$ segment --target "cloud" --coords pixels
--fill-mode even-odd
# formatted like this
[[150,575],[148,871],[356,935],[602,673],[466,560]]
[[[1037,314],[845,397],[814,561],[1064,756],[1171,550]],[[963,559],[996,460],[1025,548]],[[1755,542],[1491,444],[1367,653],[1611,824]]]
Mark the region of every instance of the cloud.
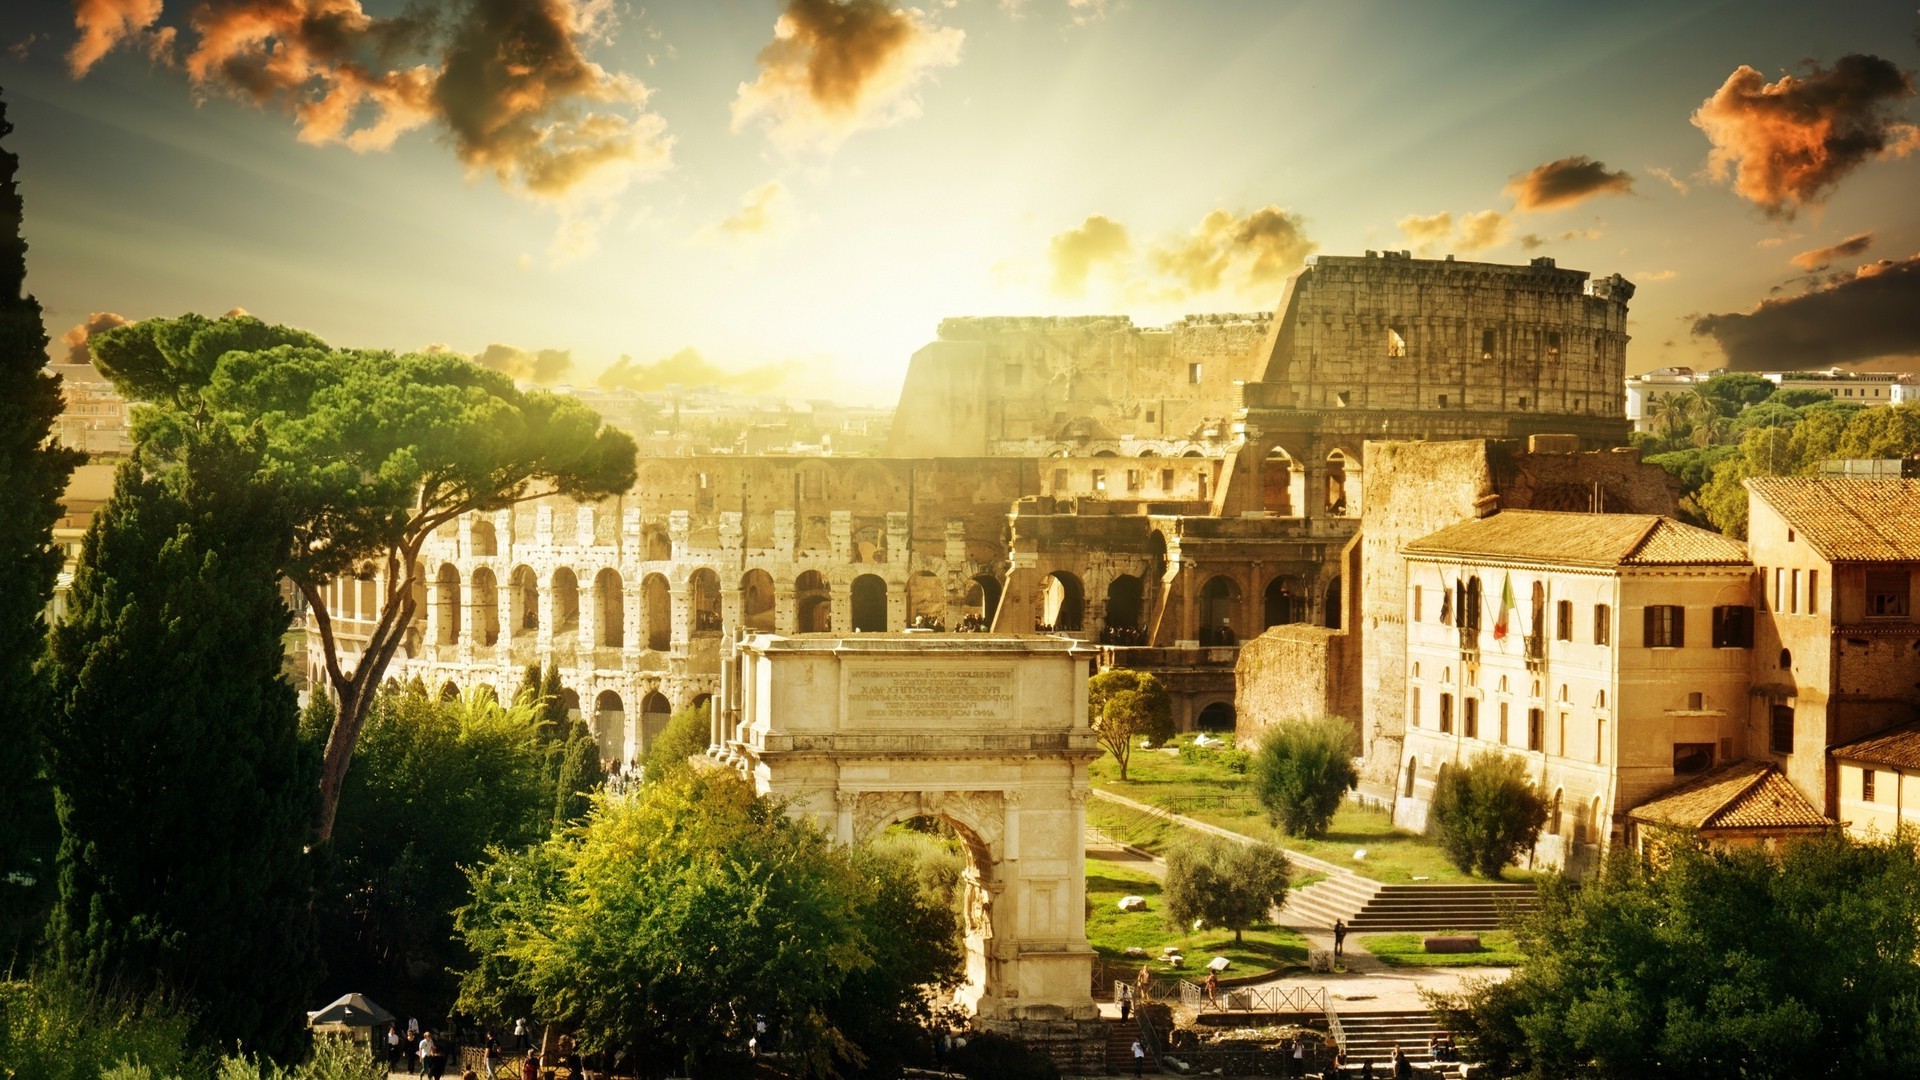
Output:
[[743,393],[766,393],[781,387],[798,367],[794,362],[770,363],[737,370],[726,369],[708,360],[696,348],[688,347],[653,363],[636,363],[628,356],[623,356],[599,376],[598,385],[605,389],[629,389],[640,392],[660,391],[675,385],[686,387],[714,386]]
[[1080,227],[1056,234],[1050,239],[1048,255],[1052,268],[1052,289],[1058,293],[1077,296],[1083,294],[1090,273],[1102,263],[1118,263],[1130,253],[1131,243],[1126,227],[1102,215],[1088,216]]
[[1802,370],[1896,355],[1920,353],[1920,321],[1912,316],[1920,307],[1920,254],[1903,260],[1880,260],[1796,296],[1764,300],[1748,313],[1709,314],[1693,322],[1693,334],[1713,337],[1725,352],[1729,366],[1736,370]]
[[517,379],[543,384],[552,384],[561,380],[574,366],[570,350],[550,349],[528,351],[495,342],[481,352],[470,357],[473,362]]
[[147,42],[163,33],[170,40],[171,31],[156,32],[152,29],[162,13],[162,0],[74,0],[74,17],[79,36],[67,53],[68,68],[75,78],[85,75],[98,61],[122,42]]
[[1637,283],[1645,283],[1662,282],[1672,280],[1679,276],[1678,271],[1671,269],[1663,269],[1656,271],[1638,271],[1633,276],[1633,280]]
[[1826,269],[1834,263],[1843,259],[1855,257],[1865,252],[1873,243],[1874,235],[1869,232],[1851,236],[1831,246],[1804,251],[1792,257],[1789,261],[1794,265],[1811,273]]
[[1518,241],[1523,250],[1535,250],[1554,242],[1569,242],[1579,240],[1595,240],[1604,235],[1604,230],[1597,226],[1593,228],[1569,230],[1550,237],[1530,233],[1521,236]]
[[1733,191],[1773,216],[1791,219],[1800,207],[1819,205],[1843,178],[1872,157],[1903,156],[1920,144],[1920,129],[1894,119],[1890,107],[1914,94],[1910,80],[1893,63],[1875,56],[1856,54],[1841,57],[1830,70],[1810,61],[1804,79],[1789,74],[1770,84],[1754,68],[1742,65],[1692,114],[1692,121],[1714,145],[1707,164],[1712,178],[1725,183],[1731,175]]
[[115,327],[128,325],[130,320],[114,312],[94,312],[83,322],[74,326],[61,336],[61,340],[67,351],[64,363],[77,365],[91,363],[90,341],[93,336]]
[[753,188],[743,195],[739,209],[701,232],[703,237],[721,237],[736,243],[764,240],[780,235],[791,226],[793,214],[793,198],[781,181],[776,179]]
[[1512,179],[1502,191],[1516,199],[1516,210],[1525,212],[1563,208],[1596,196],[1626,194],[1632,190],[1633,178],[1627,171],[1608,171],[1603,163],[1584,156],[1573,156],[1540,165]]
[[758,121],[776,145],[791,152],[806,149],[828,151],[856,130],[889,125],[919,114],[915,89],[937,69],[957,64],[965,34],[957,28],[936,26],[918,10],[897,8],[885,0],[789,0],[775,24],[774,37],[758,54],[759,74],[753,82],[740,84],[732,108],[732,129],[737,132]]
[[1661,180],[1683,196],[1689,194],[1690,188],[1688,184],[1674,175],[1671,169],[1663,167],[1647,166],[1645,171]]
[[[388,18],[367,13],[359,0],[207,0],[193,8],[187,19],[192,42],[182,62],[196,92],[282,108],[292,115],[299,140],[316,145],[342,144],[360,153],[389,149],[402,134],[431,125],[446,131],[457,158],[472,171],[490,173],[508,191],[561,208],[564,232],[594,218],[581,204],[612,197],[632,182],[666,168],[673,144],[662,118],[647,110],[648,89],[633,77],[607,71],[584,56],[586,44],[608,40],[613,28],[612,0],[475,0],[444,10],[417,3]],[[153,30],[162,0],[75,0],[81,36],[69,58],[77,77],[109,50],[141,35],[173,35],[174,27]]]
[[1505,244],[1511,233],[1511,220],[1498,210],[1486,210],[1457,216],[1445,211],[1429,215],[1407,215],[1395,223],[1411,246],[1425,255],[1446,247],[1463,252],[1472,252]]
[[1318,245],[1306,237],[1302,216],[1271,204],[1240,217],[1224,208],[1211,211],[1186,237],[1157,246],[1148,255],[1149,264],[1162,278],[1154,288],[1160,298],[1175,299],[1226,288],[1239,293],[1259,292],[1278,285],[1299,268]]

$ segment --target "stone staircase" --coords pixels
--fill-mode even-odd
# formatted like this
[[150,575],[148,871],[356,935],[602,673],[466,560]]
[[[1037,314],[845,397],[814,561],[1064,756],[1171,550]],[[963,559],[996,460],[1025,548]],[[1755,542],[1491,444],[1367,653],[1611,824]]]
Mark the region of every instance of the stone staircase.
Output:
[[1325,927],[1342,918],[1352,933],[1429,932],[1448,930],[1492,930],[1504,927],[1504,913],[1531,911],[1536,891],[1532,884],[1384,885],[1350,873],[1338,873],[1293,893],[1279,915],[1284,923]]
[[1423,1011],[1340,1013],[1340,1021],[1346,1037],[1346,1051],[1349,1070],[1356,1076],[1363,1062],[1373,1061],[1375,1077],[1390,1077],[1389,1064],[1393,1047],[1398,1044],[1409,1061],[1418,1068],[1455,1069],[1457,1065],[1434,1065],[1429,1050],[1429,1039],[1443,1031],[1430,1013]]
[[[1141,1035],[1138,1021],[1133,1018],[1122,1020],[1114,1018],[1108,1020],[1108,1037],[1106,1059],[1107,1073],[1132,1076],[1134,1068],[1132,1045]],[[1150,1051],[1144,1067],[1145,1074],[1160,1074]]]

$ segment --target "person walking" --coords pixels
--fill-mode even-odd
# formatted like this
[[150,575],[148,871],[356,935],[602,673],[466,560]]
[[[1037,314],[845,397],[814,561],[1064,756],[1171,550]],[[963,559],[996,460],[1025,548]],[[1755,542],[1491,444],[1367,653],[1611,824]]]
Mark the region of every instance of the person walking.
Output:
[[399,1071],[400,1054],[403,1042],[396,1023],[389,1026],[389,1030],[386,1035],[386,1060],[388,1073]]
[[1145,1050],[1141,1041],[1137,1039],[1132,1043],[1132,1051],[1135,1067],[1135,1076],[1142,1076],[1144,1072]]
[[523,1060],[522,1069],[522,1080],[541,1080],[541,1062],[538,1054],[530,1051]]
[[1411,1062],[1398,1044],[1394,1045],[1391,1055],[1392,1075],[1395,1080],[1411,1080],[1413,1074]]
[[1204,983],[1205,992],[1210,1005],[1218,1005],[1216,1000],[1219,983],[1217,972],[1210,971]]
[[1133,991],[1131,986],[1123,986],[1121,998],[1119,1004],[1120,1016],[1123,1021],[1129,1019],[1133,1002]]
[[1343,959],[1344,941],[1347,935],[1347,927],[1343,920],[1337,918],[1333,926],[1333,938],[1334,942],[1333,955],[1334,959],[1337,963]]
[[415,1049],[419,1075],[432,1079],[431,1059],[436,1050],[431,1031],[424,1031]]

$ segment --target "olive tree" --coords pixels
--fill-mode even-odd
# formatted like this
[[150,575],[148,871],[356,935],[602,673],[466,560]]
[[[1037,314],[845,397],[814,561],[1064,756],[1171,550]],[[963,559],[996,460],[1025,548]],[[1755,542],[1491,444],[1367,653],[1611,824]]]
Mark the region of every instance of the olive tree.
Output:
[[[331,835],[340,792],[375,690],[413,627],[423,587],[419,551],[430,534],[464,514],[494,510],[546,494],[594,499],[625,491],[635,479],[635,444],[575,399],[516,387],[509,377],[445,353],[406,354],[332,348],[311,334],[242,316],[217,319],[189,315],[119,327],[97,338],[95,361],[122,394],[147,405],[135,415],[136,452],[149,469],[183,468],[181,451],[194,432],[222,426],[238,434],[258,429],[265,441],[263,472],[279,493],[291,523],[280,570],[302,591],[321,645],[325,679],[339,707],[324,748],[314,832],[322,841]],[[325,587],[338,577],[375,574],[383,585],[367,641],[349,654],[340,643]]]
[[1483,750],[1466,767],[1445,769],[1437,782],[1431,812],[1434,835],[1451,863],[1464,872],[1477,872],[1490,879],[1499,877],[1503,868],[1535,843],[1547,817],[1546,801],[1529,780],[1520,759]]
[[1249,767],[1255,795],[1268,812],[1270,820],[1290,836],[1324,838],[1342,797],[1358,783],[1352,726],[1341,717],[1284,720],[1265,732]]
[[1091,725],[1101,744],[1113,754],[1120,769],[1120,780],[1126,780],[1131,749],[1142,736],[1158,744],[1174,735],[1170,698],[1162,684],[1152,674],[1124,668],[1115,668],[1093,675],[1089,681],[1088,705]]
[[1273,845],[1254,842],[1243,843],[1212,836],[1199,836],[1172,849],[1167,858],[1167,871],[1162,896],[1166,920],[1171,926],[1186,927],[1197,921],[1234,930],[1236,943],[1243,940],[1243,930],[1268,921],[1270,911],[1285,904],[1288,892],[1289,864],[1284,852]]

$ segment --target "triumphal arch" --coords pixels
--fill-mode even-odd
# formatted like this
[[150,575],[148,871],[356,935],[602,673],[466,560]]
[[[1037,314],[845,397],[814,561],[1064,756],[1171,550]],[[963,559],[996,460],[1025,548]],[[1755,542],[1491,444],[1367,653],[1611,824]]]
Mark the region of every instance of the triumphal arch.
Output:
[[738,642],[724,671],[714,730],[715,752],[737,765],[764,792],[781,798],[845,843],[857,842],[897,822],[930,816],[951,824],[966,849],[967,983],[958,997],[982,1022],[1087,1021],[1098,1015],[1090,993],[1092,953],[1085,936],[1084,822],[1090,763],[1100,752],[1088,722],[1086,686],[1096,652],[1067,638],[906,632],[844,636],[751,635]]

